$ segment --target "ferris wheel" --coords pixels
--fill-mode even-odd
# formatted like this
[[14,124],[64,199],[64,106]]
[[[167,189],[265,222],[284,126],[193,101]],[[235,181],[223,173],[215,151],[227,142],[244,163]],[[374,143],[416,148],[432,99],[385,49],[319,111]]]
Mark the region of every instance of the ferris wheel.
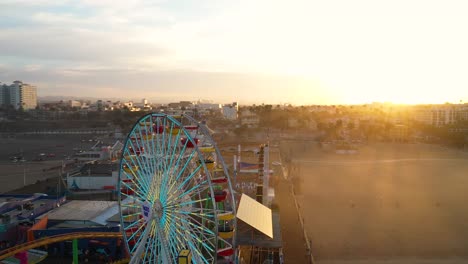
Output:
[[131,257],[131,263],[230,263],[235,258],[236,208],[228,169],[223,160],[220,152],[212,138],[209,129],[203,124],[186,115],[174,116],[153,113],[144,116],[138,120],[127,137],[122,153],[119,174],[119,201],[121,228],[126,247]]

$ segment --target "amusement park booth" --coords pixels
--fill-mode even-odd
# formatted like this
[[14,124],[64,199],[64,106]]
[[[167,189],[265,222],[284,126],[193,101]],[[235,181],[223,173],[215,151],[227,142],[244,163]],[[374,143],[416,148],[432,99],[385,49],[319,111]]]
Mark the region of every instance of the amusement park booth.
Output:
[[279,213],[272,210],[258,202],[254,199],[245,194],[242,194],[237,213],[237,219],[239,220],[237,224],[238,230],[236,241],[239,249],[239,259],[244,261],[243,263],[283,263],[282,248],[282,238],[281,234]]
[[74,174],[67,175],[67,185],[70,190],[92,190],[115,189],[118,179],[118,163],[107,162],[105,163],[90,163],[84,164],[78,172]]
[[[34,229],[30,238],[32,240],[41,238],[82,233],[114,233],[119,232],[120,228],[118,223],[107,221],[110,218],[118,211],[118,202],[110,201],[73,200],[38,218],[37,221],[47,221],[42,229]],[[99,260],[99,258],[112,259],[123,257],[119,245],[120,245],[119,238],[102,236],[98,238],[77,239],[78,254],[80,258],[92,260]],[[71,256],[73,249],[73,239],[48,245],[47,248],[50,256]]]

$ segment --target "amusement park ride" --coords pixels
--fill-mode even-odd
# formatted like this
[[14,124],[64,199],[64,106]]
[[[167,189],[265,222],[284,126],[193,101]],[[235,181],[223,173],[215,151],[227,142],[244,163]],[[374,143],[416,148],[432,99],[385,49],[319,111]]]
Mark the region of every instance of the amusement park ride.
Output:
[[173,116],[162,114],[148,114],[140,119],[135,125],[128,136],[123,149],[119,181],[120,194],[119,199],[122,235],[131,258],[130,263],[226,263],[233,262],[235,254],[236,209],[234,196],[227,168],[219,151],[206,126],[185,115]]
[[[118,181],[121,234],[109,234],[121,237],[127,250],[131,263],[236,263],[236,202],[227,167],[206,126],[187,115],[174,116],[158,113],[153,113],[144,116],[138,120],[131,130],[123,147]],[[66,239],[76,239],[94,235],[92,234],[68,234],[70,235],[43,239],[13,247],[0,253],[0,260],[26,250]]]

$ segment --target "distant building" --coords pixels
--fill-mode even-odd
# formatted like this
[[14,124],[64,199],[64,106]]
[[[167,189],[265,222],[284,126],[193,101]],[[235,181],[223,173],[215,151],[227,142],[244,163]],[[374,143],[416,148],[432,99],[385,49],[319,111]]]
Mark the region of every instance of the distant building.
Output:
[[432,106],[419,106],[415,111],[414,115],[414,119],[419,122],[429,125],[440,127],[441,126],[453,124],[459,120],[463,120],[465,116],[465,112],[462,107],[460,107],[457,105],[434,105]]
[[97,100],[96,104],[97,110],[98,111],[102,111],[104,107],[103,101],[101,100]]
[[80,101],[72,100],[69,101],[69,106],[73,108],[75,107],[80,108],[81,106],[82,105]]
[[134,108],[138,108],[140,110],[148,111],[152,110],[152,106],[151,105],[148,101],[147,99],[142,99],[141,103],[134,103],[133,106]]
[[414,115],[414,119],[419,122],[429,125],[432,125],[432,113],[431,109],[419,109],[415,111]]
[[238,116],[238,104],[237,102],[233,102],[232,104],[223,105],[222,110],[223,115],[226,119],[231,120],[237,120]]
[[260,120],[258,115],[254,113],[247,109],[245,109],[241,111],[240,116],[240,121],[241,125],[244,125],[248,127],[258,127],[259,123]]
[[464,121],[468,121],[468,103],[466,103],[464,104],[459,106],[458,117],[459,119]]
[[73,175],[67,175],[67,185],[69,189],[85,189],[89,190],[104,189],[109,186],[111,186],[115,189],[117,185],[119,170],[118,172],[119,164],[117,163],[98,163],[94,164],[88,163],[81,168],[79,172]]
[[127,102],[126,102],[123,104],[125,108],[126,106],[130,111],[133,107],[133,102],[131,101]]
[[9,85],[4,85],[0,86],[1,87],[0,98],[0,103],[2,107],[11,106],[17,109],[21,108],[25,110],[34,109],[37,107],[37,88],[31,85],[23,83],[20,81],[16,81]]
[[389,131],[390,137],[393,141],[402,142],[408,141],[409,135],[408,131],[408,127],[405,125],[397,124],[399,125],[396,125]]
[[317,130],[317,122],[314,120],[300,119],[296,117],[291,117],[287,119],[287,124],[288,128],[305,128],[311,130]]
[[299,127],[299,122],[298,118],[294,117],[289,117],[287,121],[288,121],[288,127],[291,128],[295,128]]
[[195,104],[189,101],[179,101],[181,102],[173,103],[169,103],[168,106],[169,108],[176,109],[183,109],[181,108],[189,109],[193,108],[194,105]]
[[0,83],[0,107],[4,107],[7,103],[6,102],[6,98],[7,86],[3,84]]
[[204,101],[200,101],[200,100],[194,105],[195,109],[197,109],[198,113],[203,114],[208,113],[206,112],[210,111],[223,112],[221,111],[222,107],[221,104],[217,103],[210,102]]

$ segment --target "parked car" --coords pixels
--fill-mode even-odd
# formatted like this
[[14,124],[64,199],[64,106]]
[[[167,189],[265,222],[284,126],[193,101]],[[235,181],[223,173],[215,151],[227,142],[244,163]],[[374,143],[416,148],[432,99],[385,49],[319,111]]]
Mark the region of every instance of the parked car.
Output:
[[41,153],[37,155],[33,160],[34,161],[42,161],[46,159],[46,155],[45,153]]
[[18,160],[23,159],[23,158],[22,154],[15,154],[9,157],[9,159],[13,161],[14,160]]

